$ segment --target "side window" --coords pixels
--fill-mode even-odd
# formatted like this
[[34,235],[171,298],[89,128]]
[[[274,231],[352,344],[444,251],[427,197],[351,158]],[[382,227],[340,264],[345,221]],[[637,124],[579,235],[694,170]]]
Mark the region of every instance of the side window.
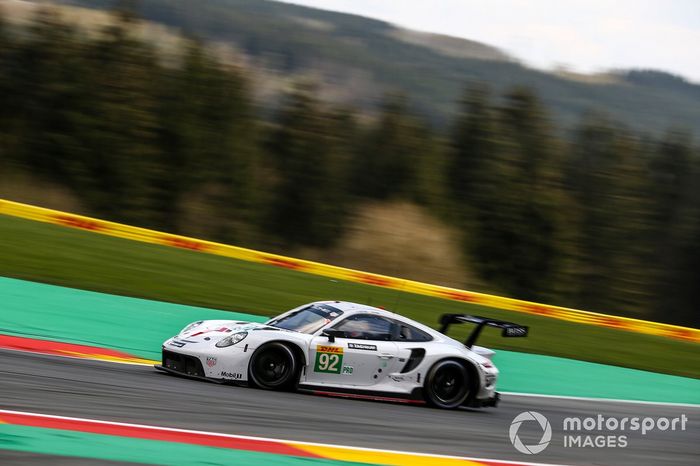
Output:
[[397,341],[418,342],[430,341],[433,339],[429,334],[410,325],[400,322],[396,322],[399,329]]
[[355,315],[348,318],[337,324],[334,329],[344,332],[345,338],[349,338],[373,340],[390,340],[392,335],[392,330],[393,322],[380,316],[370,315]]

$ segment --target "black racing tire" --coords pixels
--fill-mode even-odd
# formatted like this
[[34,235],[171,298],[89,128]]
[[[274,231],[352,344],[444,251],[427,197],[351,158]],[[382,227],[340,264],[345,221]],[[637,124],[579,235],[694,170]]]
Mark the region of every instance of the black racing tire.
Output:
[[467,399],[470,394],[470,387],[469,372],[465,366],[459,362],[454,360],[443,360],[436,363],[429,371],[424,384],[424,396],[427,403],[431,406],[444,409],[455,409],[462,405]]
[[294,388],[299,370],[299,365],[298,360],[293,350],[286,344],[279,342],[273,342],[264,345],[258,348],[251,357],[249,365],[249,379],[256,386],[263,389],[272,390],[288,390]]

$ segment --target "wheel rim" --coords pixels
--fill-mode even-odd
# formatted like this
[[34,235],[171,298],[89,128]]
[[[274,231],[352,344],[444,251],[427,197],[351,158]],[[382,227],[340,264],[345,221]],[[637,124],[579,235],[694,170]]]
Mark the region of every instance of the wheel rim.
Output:
[[276,385],[284,382],[291,366],[287,353],[277,349],[269,349],[261,354],[257,357],[254,365],[255,375],[260,382],[266,385]]
[[432,381],[431,386],[433,394],[440,402],[448,404],[459,400],[465,395],[466,389],[464,382],[463,372],[460,367],[448,366],[439,369],[436,373]]

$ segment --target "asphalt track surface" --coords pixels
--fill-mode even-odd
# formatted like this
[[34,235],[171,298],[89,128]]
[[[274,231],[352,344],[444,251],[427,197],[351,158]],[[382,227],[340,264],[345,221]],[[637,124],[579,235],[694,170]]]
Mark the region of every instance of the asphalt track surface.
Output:
[[0,450],[0,464],[3,466],[21,466],[30,465],[63,466],[139,466],[139,463],[98,460],[90,458],[82,458],[67,456],[44,455],[26,452],[14,451]]
[[[234,434],[385,449],[507,460],[580,465],[695,465],[700,457],[700,407],[660,405],[513,396],[505,396],[497,409],[445,411],[424,407],[276,392],[214,384],[175,377],[144,366],[126,365],[0,350],[0,408],[13,410]],[[599,414],[609,417],[676,417],[684,414],[689,418],[685,431],[626,432],[628,445],[624,448],[564,448],[563,443],[562,419],[573,416],[594,417]],[[546,416],[552,425],[553,440],[545,451],[537,455],[526,455],[516,451],[510,442],[508,433],[512,418],[524,411],[536,411]],[[61,464],[56,458],[0,450],[0,464]],[[525,443],[536,443],[542,432],[522,426],[521,433]],[[94,461],[90,464],[122,464]]]

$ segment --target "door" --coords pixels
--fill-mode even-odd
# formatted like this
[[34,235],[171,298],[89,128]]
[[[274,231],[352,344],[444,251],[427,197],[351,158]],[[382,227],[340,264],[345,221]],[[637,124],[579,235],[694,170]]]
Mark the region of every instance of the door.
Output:
[[332,327],[339,333],[334,342],[330,342],[327,336],[315,336],[310,345],[310,363],[306,376],[306,383],[344,387],[361,386],[366,387],[374,385],[382,381],[394,370],[397,363],[398,347],[391,339],[394,324],[389,320],[377,315],[362,314],[349,316]]

